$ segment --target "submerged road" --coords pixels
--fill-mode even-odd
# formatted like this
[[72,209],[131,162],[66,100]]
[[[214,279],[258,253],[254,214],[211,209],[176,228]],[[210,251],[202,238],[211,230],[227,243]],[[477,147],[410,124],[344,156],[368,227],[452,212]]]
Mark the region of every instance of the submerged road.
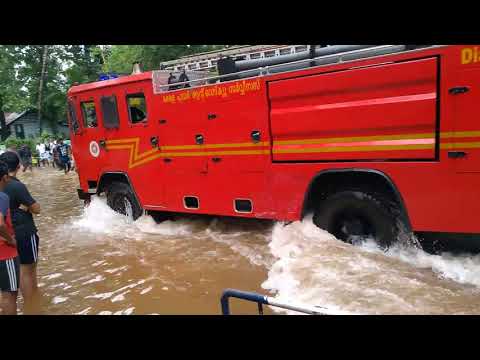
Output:
[[[142,217],[135,224],[110,210],[103,199],[95,199],[86,210],[76,195],[78,181],[76,173],[66,174],[51,168],[37,168],[32,172],[19,175],[42,207],[42,214],[36,218],[40,236],[39,281],[41,288],[40,314],[220,314],[220,297],[224,289],[229,288],[258,292],[288,300],[360,314],[480,314],[480,255],[430,255],[418,249],[398,247],[384,253],[369,242],[357,248],[343,243],[315,227],[309,219],[286,226],[265,221],[205,218],[199,219],[184,218],[157,224],[149,217]],[[232,312],[236,314],[256,314],[256,305],[232,300]],[[20,312],[24,309],[20,299]]]

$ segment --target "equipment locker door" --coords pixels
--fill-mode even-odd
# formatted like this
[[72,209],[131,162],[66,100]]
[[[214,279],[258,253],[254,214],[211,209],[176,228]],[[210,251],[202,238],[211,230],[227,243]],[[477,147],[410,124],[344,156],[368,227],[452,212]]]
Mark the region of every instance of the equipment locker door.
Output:
[[252,213],[258,214],[266,211],[265,168],[270,162],[270,138],[268,124],[268,106],[264,93],[250,93],[243,96],[221,99],[211,103],[208,110],[204,114],[206,125],[205,153],[208,164],[208,175],[210,208],[217,213],[231,215],[238,214],[234,204],[235,200],[248,201],[252,203]]
[[443,147],[448,149],[447,157],[452,161],[457,172],[467,173],[480,172],[480,122],[477,115],[480,102],[480,67],[476,67],[466,70],[460,71],[456,78],[455,85],[449,89],[449,96],[453,102],[454,112],[454,121],[455,121],[453,134],[442,134],[444,141]]
[[[160,160],[164,168],[164,176],[162,180],[166,187],[166,199],[168,203],[168,208],[177,211],[202,211],[206,185],[207,163],[204,155],[205,125],[201,115],[201,109],[193,104],[179,105],[163,104],[159,102],[157,125],[162,156]],[[199,209],[188,208],[184,203],[185,197],[198,198],[200,203]]]
[[278,162],[297,161],[346,161],[403,159],[408,160],[434,160],[436,145],[437,99],[437,73],[438,67],[436,57],[397,63],[390,63],[270,82],[269,87],[269,94],[271,102],[271,123],[273,142],[273,159]]

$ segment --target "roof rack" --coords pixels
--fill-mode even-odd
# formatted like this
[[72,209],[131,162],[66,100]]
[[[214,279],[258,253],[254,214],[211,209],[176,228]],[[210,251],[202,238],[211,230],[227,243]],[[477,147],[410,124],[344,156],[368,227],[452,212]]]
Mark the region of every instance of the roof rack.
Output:
[[288,49],[288,53],[297,52],[297,48],[302,47],[306,48],[309,46],[297,45],[243,45],[239,46],[234,46],[208,52],[194,54],[180,57],[179,59],[162,62],[159,69],[163,69],[177,71],[185,69],[186,70],[199,70],[216,68],[217,61],[221,58],[229,56],[237,59],[241,58],[245,59],[249,59],[253,56],[258,56],[258,58],[268,57],[265,54],[273,52],[275,56],[285,55],[281,53]]
[[[289,72],[314,67],[326,66],[338,63],[344,63],[362,59],[368,59],[380,56],[402,52],[415,51],[419,49],[439,47],[444,45],[352,45],[342,45],[338,46],[332,46],[316,49],[314,57],[291,61],[292,57],[288,55],[280,57],[251,62],[252,61],[242,61],[229,64],[230,71],[223,69],[219,65],[219,71],[220,75],[216,76],[175,83],[175,90],[169,90],[172,85],[158,85],[157,88],[162,92],[182,90],[186,87],[201,86],[220,82],[236,80]],[[285,62],[278,63],[283,57]],[[229,61],[228,58],[224,61]]]

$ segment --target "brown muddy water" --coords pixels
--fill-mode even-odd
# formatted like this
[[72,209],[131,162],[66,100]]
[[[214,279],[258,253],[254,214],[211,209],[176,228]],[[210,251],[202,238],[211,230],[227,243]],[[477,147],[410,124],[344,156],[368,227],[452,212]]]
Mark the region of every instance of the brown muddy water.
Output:
[[[341,242],[314,226],[309,219],[287,225],[265,221],[209,218],[195,219],[184,218],[157,224],[148,215],[133,223],[109,209],[102,198],[96,198],[86,210],[76,195],[78,180],[76,173],[66,175],[51,168],[42,168],[20,176],[42,207],[42,214],[36,218],[40,236],[39,283],[41,287],[40,314],[201,314],[220,314],[220,297],[224,289],[231,288],[258,292],[284,300],[326,307],[332,310],[356,314],[480,314],[480,255],[430,255],[418,249],[398,246],[384,253],[371,243],[355,247]],[[256,314],[256,305],[233,300],[232,309],[235,314]],[[267,309],[266,314],[285,313]],[[20,314],[23,310],[23,302],[20,296]]]

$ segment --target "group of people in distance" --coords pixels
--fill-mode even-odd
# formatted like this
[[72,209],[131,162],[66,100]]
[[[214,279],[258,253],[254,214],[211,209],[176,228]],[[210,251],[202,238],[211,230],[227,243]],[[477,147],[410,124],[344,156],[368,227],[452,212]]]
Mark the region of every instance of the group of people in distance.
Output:
[[[51,166],[64,170],[66,174],[73,169],[73,158],[70,146],[61,139],[57,140],[49,141],[38,143],[36,146],[36,151],[39,155],[34,157],[30,148],[27,144],[23,144],[18,151],[22,167],[24,172],[28,169],[33,170],[33,164],[40,167]],[[17,149],[9,149],[13,151]]]
[[21,167],[19,155],[13,151],[7,151],[0,155],[0,286],[2,315],[16,315],[18,293],[19,289],[23,296],[26,313],[34,303],[38,293],[37,276],[37,267],[39,251],[39,238],[33,215],[40,213],[40,206],[30,194],[27,188],[16,176]]

